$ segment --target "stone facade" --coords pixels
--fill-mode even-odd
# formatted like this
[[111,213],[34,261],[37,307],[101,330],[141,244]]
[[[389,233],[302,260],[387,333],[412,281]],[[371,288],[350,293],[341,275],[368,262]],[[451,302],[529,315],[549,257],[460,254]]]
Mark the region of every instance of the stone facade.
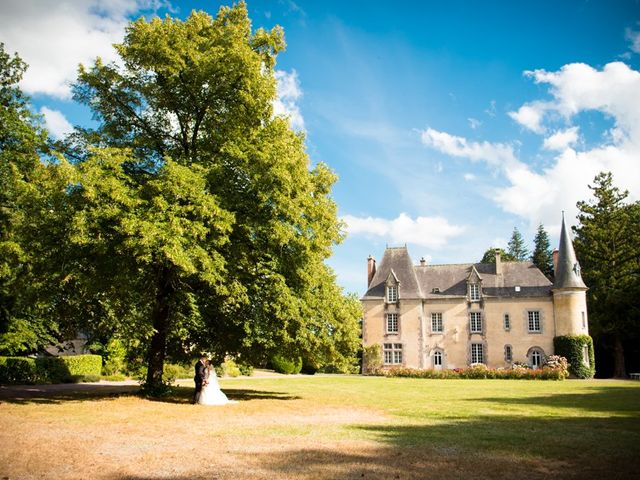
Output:
[[416,368],[463,368],[475,363],[481,363],[493,368],[508,367],[516,361],[538,367],[546,355],[553,355],[553,340],[555,336],[588,334],[585,286],[581,279],[579,267],[563,220],[560,247],[557,257],[555,284],[550,281],[531,262],[503,262],[497,255],[495,264],[427,265],[423,259],[419,265],[414,265],[406,248],[387,248],[378,268],[372,258],[368,259],[368,290],[361,300],[364,309],[363,326],[363,346],[378,344],[382,346],[384,367],[399,365]]

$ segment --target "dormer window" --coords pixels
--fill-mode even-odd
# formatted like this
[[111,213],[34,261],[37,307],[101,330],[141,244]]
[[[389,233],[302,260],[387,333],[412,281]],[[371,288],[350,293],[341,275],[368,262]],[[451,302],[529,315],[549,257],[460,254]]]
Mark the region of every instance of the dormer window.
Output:
[[470,301],[479,301],[480,299],[480,288],[479,284],[475,283],[470,283],[469,286],[469,295]]
[[387,302],[390,303],[396,303],[398,299],[398,287],[395,285],[388,285],[387,288]]

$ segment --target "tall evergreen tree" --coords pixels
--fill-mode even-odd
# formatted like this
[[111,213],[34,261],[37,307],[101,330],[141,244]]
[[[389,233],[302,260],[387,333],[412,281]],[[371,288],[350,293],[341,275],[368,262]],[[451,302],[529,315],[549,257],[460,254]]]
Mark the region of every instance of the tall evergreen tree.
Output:
[[625,369],[624,341],[640,339],[640,236],[640,202],[626,203],[628,191],[621,192],[614,184],[611,173],[602,173],[596,175],[593,186],[589,186],[595,197],[591,200],[578,202],[579,213],[578,218],[579,224],[574,228],[576,252],[582,267],[584,281],[589,288],[587,295],[591,333],[596,341],[612,347],[614,354],[614,377],[625,377]]
[[523,238],[516,226],[514,229],[511,238],[508,243],[508,254],[512,256],[515,261],[523,261],[527,260],[528,256],[528,251],[525,246]]
[[550,241],[547,233],[542,224],[540,224],[534,239],[534,250],[532,254],[531,261],[550,279],[554,276],[553,267],[553,253],[550,246]]

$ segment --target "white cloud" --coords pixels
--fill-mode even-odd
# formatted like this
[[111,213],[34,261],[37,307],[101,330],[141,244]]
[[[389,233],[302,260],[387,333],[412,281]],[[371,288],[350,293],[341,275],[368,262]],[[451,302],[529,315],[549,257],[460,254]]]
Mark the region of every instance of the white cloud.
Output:
[[463,177],[465,181],[469,181],[467,182],[473,181],[476,179],[476,175],[475,175],[471,173],[465,173]]
[[495,100],[491,100],[489,108],[484,110],[484,113],[491,117],[495,117],[496,113],[496,102]]
[[304,120],[297,102],[302,96],[302,91],[296,70],[294,69],[289,73],[285,71],[276,70],[275,75],[277,82],[277,92],[278,96],[274,101],[273,107],[274,109],[274,115],[283,115],[288,117],[292,128],[296,130],[304,130]]
[[543,148],[560,151],[551,166],[537,171],[517,158],[510,145],[475,142],[431,129],[422,133],[423,142],[428,146],[450,155],[485,162],[498,170],[508,182],[507,186],[494,188],[492,198],[503,210],[527,219],[532,228],[542,221],[552,232],[558,223],[561,210],[565,210],[569,220],[574,219],[577,212],[576,201],[591,199],[592,194],[588,187],[600,171],[611,171],[617,187],[629,190],[631,201],[640,199],[640,73],[621,62],[613,62],[598,70],[584,64],[569,64],[554,72],[539,70],[527,73],[536,83],[548,85],[552,101],[536,101],[526,104],[515,113],[509,113],[526,126],[541,133],[546,130],[547,112],[558,112],[566,122],[580,119],[577,115],[588,110],[602,112],[614,121],[614,128],[602,132],[593,147],[580,151],[567,147],[578,142],[579,125],[558,131],[545,140]]
[[578,139],[578,135],[579,127],[572,127],[565,130],[558,131],[549,137],[544,140],[543,147],[544,149],[551,150],[561,151],[575,144]]
[[462,137],[456,136],[430,128],[421,132],[421,139],[424,144],[443,153],[453,156],[466,158],[477,161],[484,161],[493,166],[499,166],[512,165],[517,163],[512,146],[500,143],[478,142],[469,141]]
[[482,123],[480,120],[473,118],[468,118],[468,121],[471,128],[475,130],[476,129],[482,125]]
[[346,215],[341,218],[347,225],[347,230],[350,235],[362,235],[383,237],[393,243],[399,244],[409,243],[433,249],[438,249],[446,245],[450,238],[458,236],[465,232],[465,227],[451,224],[443,217],[418,217],[414,220],[405,213],[401,213],[397,218],[391,220],[382,218],[368,217],[364,218],[350,215]]
[[514,120],[533,132],[540,134],[544,132],[544,128],[541,123],[548,105],[543,102],[536,102],[529,104],[522,105],[516,112],[508,112],[508,115]]
[[152,4],[148,0],[118,0],[106,2],[98,0],[70,0],[55,2],[44,0],[23,0],[16,2],[3,2],[0,18],[0,29],[7,51],[17,51],[29,66],[21,84],[24,91],[30,94],[45,94],[64,99],[71,97],[70,83],[76,80],[78,63],[91,64],[98,55],[108,62],[116,59],[116,53],[111,44],[123,41],[124,30],[130,16]]
[[630,42],[629,49],[635,53],[640,53],[640,31],[635,31],[629,28],[624,32],[626,33],[625,37]]
[[42,107],[40,112],[44,117],[46,127],[52,136],[58,139],[62,138],[73,131],[73,127],[66,118],[60,111],[50,109],[46,107]]

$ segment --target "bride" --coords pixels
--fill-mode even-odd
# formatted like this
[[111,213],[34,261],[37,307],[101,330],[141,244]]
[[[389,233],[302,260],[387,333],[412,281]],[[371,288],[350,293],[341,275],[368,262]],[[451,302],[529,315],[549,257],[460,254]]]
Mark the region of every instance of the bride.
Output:
[[197,404],[204,405],[224,405],[228,403],[232,403],[220,389],[218,382],[216,373],[210,361],[208,361],[201,394]]

